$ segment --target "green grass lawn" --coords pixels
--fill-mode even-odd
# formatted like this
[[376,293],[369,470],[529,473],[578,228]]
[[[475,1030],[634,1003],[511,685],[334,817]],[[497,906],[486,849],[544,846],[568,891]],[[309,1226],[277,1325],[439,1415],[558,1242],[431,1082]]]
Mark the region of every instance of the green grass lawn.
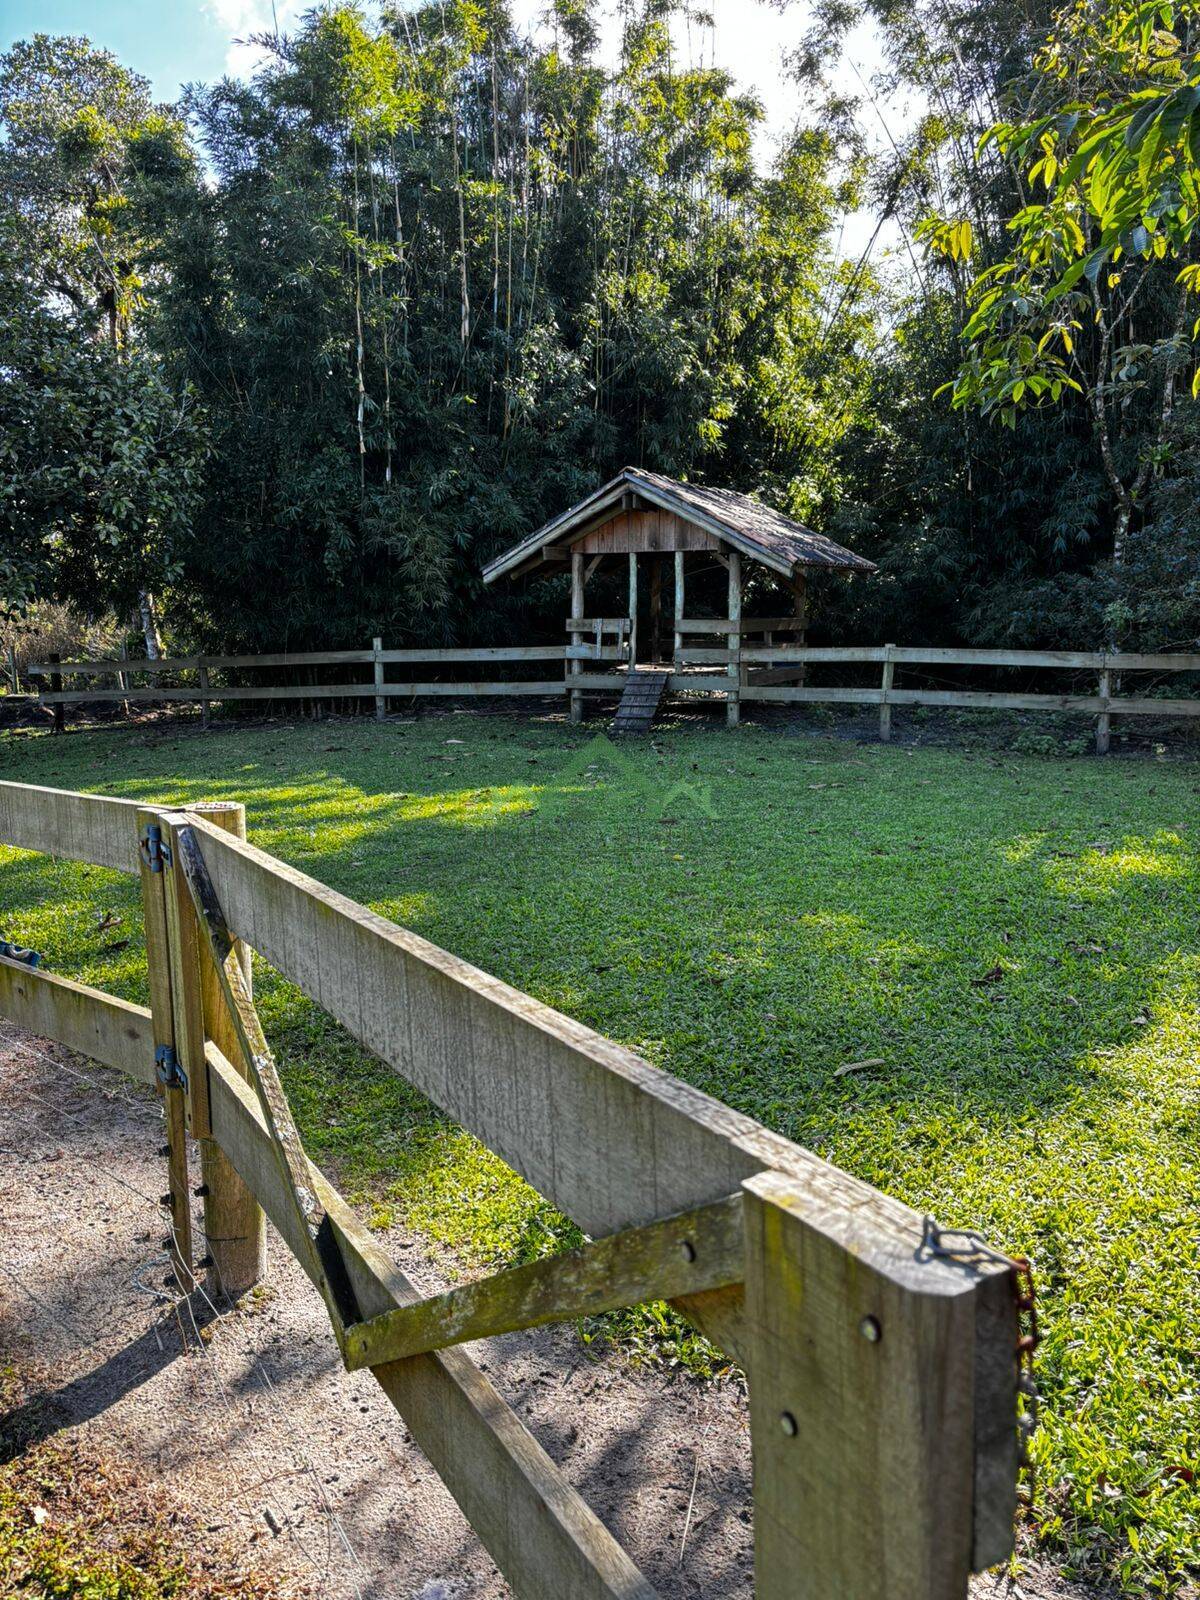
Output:
[[[109,731],[0,741],[0,777],[156,800],[244,799],[253,840],[282,858],[645,1054],[648,1058],[922,1209],[1034,1258],[1042,1301],[1044,1421],[1037,1445],[1040,1530],[1079,1573],[1115,1575],[1132,1594],[1171,1593],[1200,1565],[1200,1419],[1196,1356],[1200,1309],[1198,765],[1188,762],[1021,758],[1010,754],[858,746],[748,726],[734,732],[671,730],[623,749],[628,768],[584,749],[596,730],[458,716],[410,724],[330,723],[193,733]],[[258,973],[261,1008],[310,1150],[380,1222],[397,1215],[473,1260],[502,1264],[556,1248],[572,1231],[496,1159],[451,1125],[272,972]],[[0,932],[42,951],[48,966],[132,998],[145,998],[135,884],[109,873],[0,849]],[[635,1351],[702,1368],[706,1351],[651,1315],[621,1319],[616,1333]],[[883,1064],[838,1076],[838,1066],[869,1057]]]

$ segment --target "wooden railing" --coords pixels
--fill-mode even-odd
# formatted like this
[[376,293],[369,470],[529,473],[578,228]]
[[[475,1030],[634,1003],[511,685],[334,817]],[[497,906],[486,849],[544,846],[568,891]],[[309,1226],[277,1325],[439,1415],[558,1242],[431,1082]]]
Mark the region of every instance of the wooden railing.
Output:
[[[54,659],[32,665],[28,673],[50,682],[39,694],[39,702],[56,710],[56,724],[62,726],[62,707],[87,703],[198,703],[206,725],[212,701],[329,700],[373,699],[377,718],[385,716],[388,701],[430,696],[491,696],[556,695],[564,692],[564,679],[530,681],[522,678],[396,680],[388,677],[388,667],[431,668],[440,674],[449,666],[481,666],[532,662],[613,661],[623,658],[618,648],[582,642],[546,646],[385,649],[377,637],[369,649],[224,656],[202,655],[156,659],[114,659],[66,662]],[[370,680],[360,681],[266,684],[229,682],[229,675],[247,671],[310,669],[372,667]],[[63,689],[63,677],[115,678],[115,687]],[[181,677],[195,678],[191,683],[134,682],[139,678]]]
[[[651,1600],[651,1586],[463,1349],[463,1340],[666,1296],[747,1370],[753,1447],[756,1592],[760,1600],[965,1600],[969,1572],[1001,1561],[1011,1549],[1016,1477],[1020,1292],[1014,1266],[970,1236],[946,1234],[920,1215],[577,1023],[246,843],[241,805],[164,809],[115,799],[0,783],[0,843],[141,875],[150,1001],[146,1008],[11,959],[0,958],[0,1011],[14,1022],[157,1088],[165,1107],[172,1257],[184,1293],[196,1283],[186,1132],[199,1141],[205,1231],[218,1287],[241,1293],[263,1272],[262,1212],[322,1294],[346,1366],[370,1368],[518,1596]],[[381,1059],[461,1122],[594,1239],[582,1248],[424,1300],[321,1172],[307,1160],[253,1005],[248,949],[252,946]]]
[[[890,739],[893,706],[1062,712],[1095,716],[1097,752],[1109,750],[1112,717],[1200,718],[1200,697],[1128,692],[1131,676],[1200,674],[1200,653],[1141,653],[880,646],[818,647],[775,642],[775,635],[804,630],[801,618],[677,619],[671,691],[719,693],[735,711],[742,703],[878,705],[880,738]],[[53,710],[60,727],[65,706],[96,702],[199,702],[206,723],[210,701],[373,700],[376,715],[382,719],[390,703],[423,697],[568,696],[573,715],[581,714],[584,693],[616,693],[630,661],[630,618],[573,618],[566,623],[569,645],[385,650],[377,639],[371,650],[149,660],[39,663],[28,670],[51,683],[38,700]],[[1094,678],[1094,688],[1073,685],[1065,692],[947,687],[927,682],[900,686],[897,674],[911,668],[924,677],[958,668],[1061,672]],[[548,661],[564,664],[564,677],[549,679],[388,678],[387,667],[443,672],[449,667]],[[368,682],[263,685],[214,681],[213,673],[327,667],[372,667]],[[815,685],[806,680],[812,665],[879,668],[879,684]],[[123,678],[117,687],[62,689],[67,676]],[[194,684],[132,684],[132,676],[160,678],[195,674]],[[736,630],[739,645],[684,644],[684,638],[727,637]]]

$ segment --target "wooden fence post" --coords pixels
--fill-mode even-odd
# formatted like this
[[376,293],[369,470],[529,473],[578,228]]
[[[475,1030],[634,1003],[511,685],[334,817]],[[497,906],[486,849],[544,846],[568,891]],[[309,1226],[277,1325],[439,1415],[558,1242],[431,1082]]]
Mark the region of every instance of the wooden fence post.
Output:
[[201,704],[202,728],[206,730],[210,727],[210,703],[208,698],[209,682],[209,671],[207,661],[201,657],[198,664],[198,673],[199,685],[202,695]]
[[164,1203],[169,1209],[172,1224],[167,1246],[180,1291],[188,1295],[195,1286],[194,1274],[184,1092],[177,1069],[176,1042],[162,849],[163,832],[155,812],[139,810],[136,817],[148,977],[158,1088],[163,1101],[166,1136],[168,1191]]
[[[59,700],[53,707],[53,731],[56,735],[65,731],[65,705]],[[51,693],[62,693],[63,681],[61,672],[52,671],[50,675],[50,683]],[[58,653],[48,655],[48,659],[51,664],[57,664],[61,659]]]
[[630,624],[629,635],[629,672],[636,671],[637,636],[638,586],[637,553],[629,552],[629,574],[628,599]]
[[[584,555],[578,551],[573,551],[571,557],[571,620],[577,622],[583,619],[584,612]],[[569,696],[569,718],[572,723],[580,723],[583,713],[583,692],[572,689]],[[570,678],[581,675],[582,664],[577,658],[568,662],[567,673]],[[582,634],[572,629],[568,635],[568,647],[578,647],[582,642]]]
[[[266,1267],[266,1240],[264,1212],[217,1143],[207,1138],[201,1144],[205,1231],[218,1287],[232,1300],[245,1292],[263,1277]],[[242,1076],[248,1076],[218,977],[209,960],[200,960],[201,994],[205,1032]],[[187,807],[240,840],[246,837],[245,806],[236,802],[210,802]],[[248,993],[251,985],[250,953],[240,941],[235,945]]]
[[[729,684],[726,703],[728,727],[738,726],[740,712],[741,665],[739,657],[741,640],[740,631],[727,634],[727,648],[732,654],[727,669]],[[728,554],[728,617],[731,622],[739,622],[741,617],[741,578],[740,553],[731,549]]]
[[1108,708],[1111,691],[1111,672],[1106,664],[1099,673],[1098,694],[1104,706],[1098,717],[1096,732],[1096,754],[1100,756],[1109,754],[1111,721]]
[[973,1298],[939,1291],[939,1264],[929,1264],[930,1292],[922,1292],[919,1275],[927,1269],[910,1262],[893,1277],[868,1266],[796,1197],[794,1181],[778,1173],[765,1173],[744,1182],[746,1351],[753,1452],[756,1600],[965,1600],[973,1553],[975,1332]]
[[[374,668],[374,681],[376,690],[381,691],[384,685],[384,664],[382,660],[383,639],[378,636],[373,638],[372,645]],[[386,698],[381,692],[377,692],[375,700],[375,716],[377,720],[384,720],[386,715]]]
[[685,553],[679,550],[674,556],[675,578],[675,616],[676,628],[674,633],[673,654],[673,666],[677,671],[681,666],[680,653],[683,647],[683,635],[678,626],[685,615]]
[[884,644],[883,664],[881,682],[883,697],[880,706],[880,716],[879,735],[881,742],[891,742],[891,707],[888,696],[893,686],[894,676],[894,666],[893,653],[895,648],[894,644]]

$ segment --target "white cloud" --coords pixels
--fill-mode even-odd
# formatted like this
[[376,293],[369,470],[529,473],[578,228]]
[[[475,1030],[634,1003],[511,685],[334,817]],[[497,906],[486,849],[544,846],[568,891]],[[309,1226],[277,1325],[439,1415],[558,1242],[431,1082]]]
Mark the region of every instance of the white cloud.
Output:
[[253,35],[285,31],[298,19],[304,8],[304,0],[261,0],[204,0],[204,9],[216,26],[229,39],[225,59],[226,70],[233,76],[248,77],[266,60],[267,52],[250,41]]

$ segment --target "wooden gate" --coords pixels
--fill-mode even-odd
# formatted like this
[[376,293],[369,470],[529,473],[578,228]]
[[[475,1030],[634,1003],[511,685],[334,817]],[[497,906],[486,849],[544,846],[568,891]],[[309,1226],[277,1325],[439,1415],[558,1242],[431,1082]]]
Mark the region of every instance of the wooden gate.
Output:
[[[957,1236],[613,1043],[246,843],[242,807],[147,808],[130,801],[0,783],[0,842],[141,875],[151,1006],[144,1007],[0,956],[0,1011],[18,1024],[157,1088],[165,1103],[175,1267],[185,1290],[199,1269],[191,1237],[187,1134],[199,1142],[208,1248],[225,1288],[245,1289],[260,1272],[263,1212],[321,1293],[346,1366],[370,1368],[518,1596],[556,1600],[652,1600],[652,1588],[461,1346],[467,1340],[658,1297],[670,1301],[747,1370],[753,1443],[756,1593],[766,1600],[964,1600],[969,1573],[1002,1560],[1011,1550],[1018,1449],[1020,1291],[1015,1267],[968,1236]],[[584,1248],[423,1299],[305,1154],[252,1002],[248,950],[257,950],[385,1062],[489,1146],[591,1236]]]

